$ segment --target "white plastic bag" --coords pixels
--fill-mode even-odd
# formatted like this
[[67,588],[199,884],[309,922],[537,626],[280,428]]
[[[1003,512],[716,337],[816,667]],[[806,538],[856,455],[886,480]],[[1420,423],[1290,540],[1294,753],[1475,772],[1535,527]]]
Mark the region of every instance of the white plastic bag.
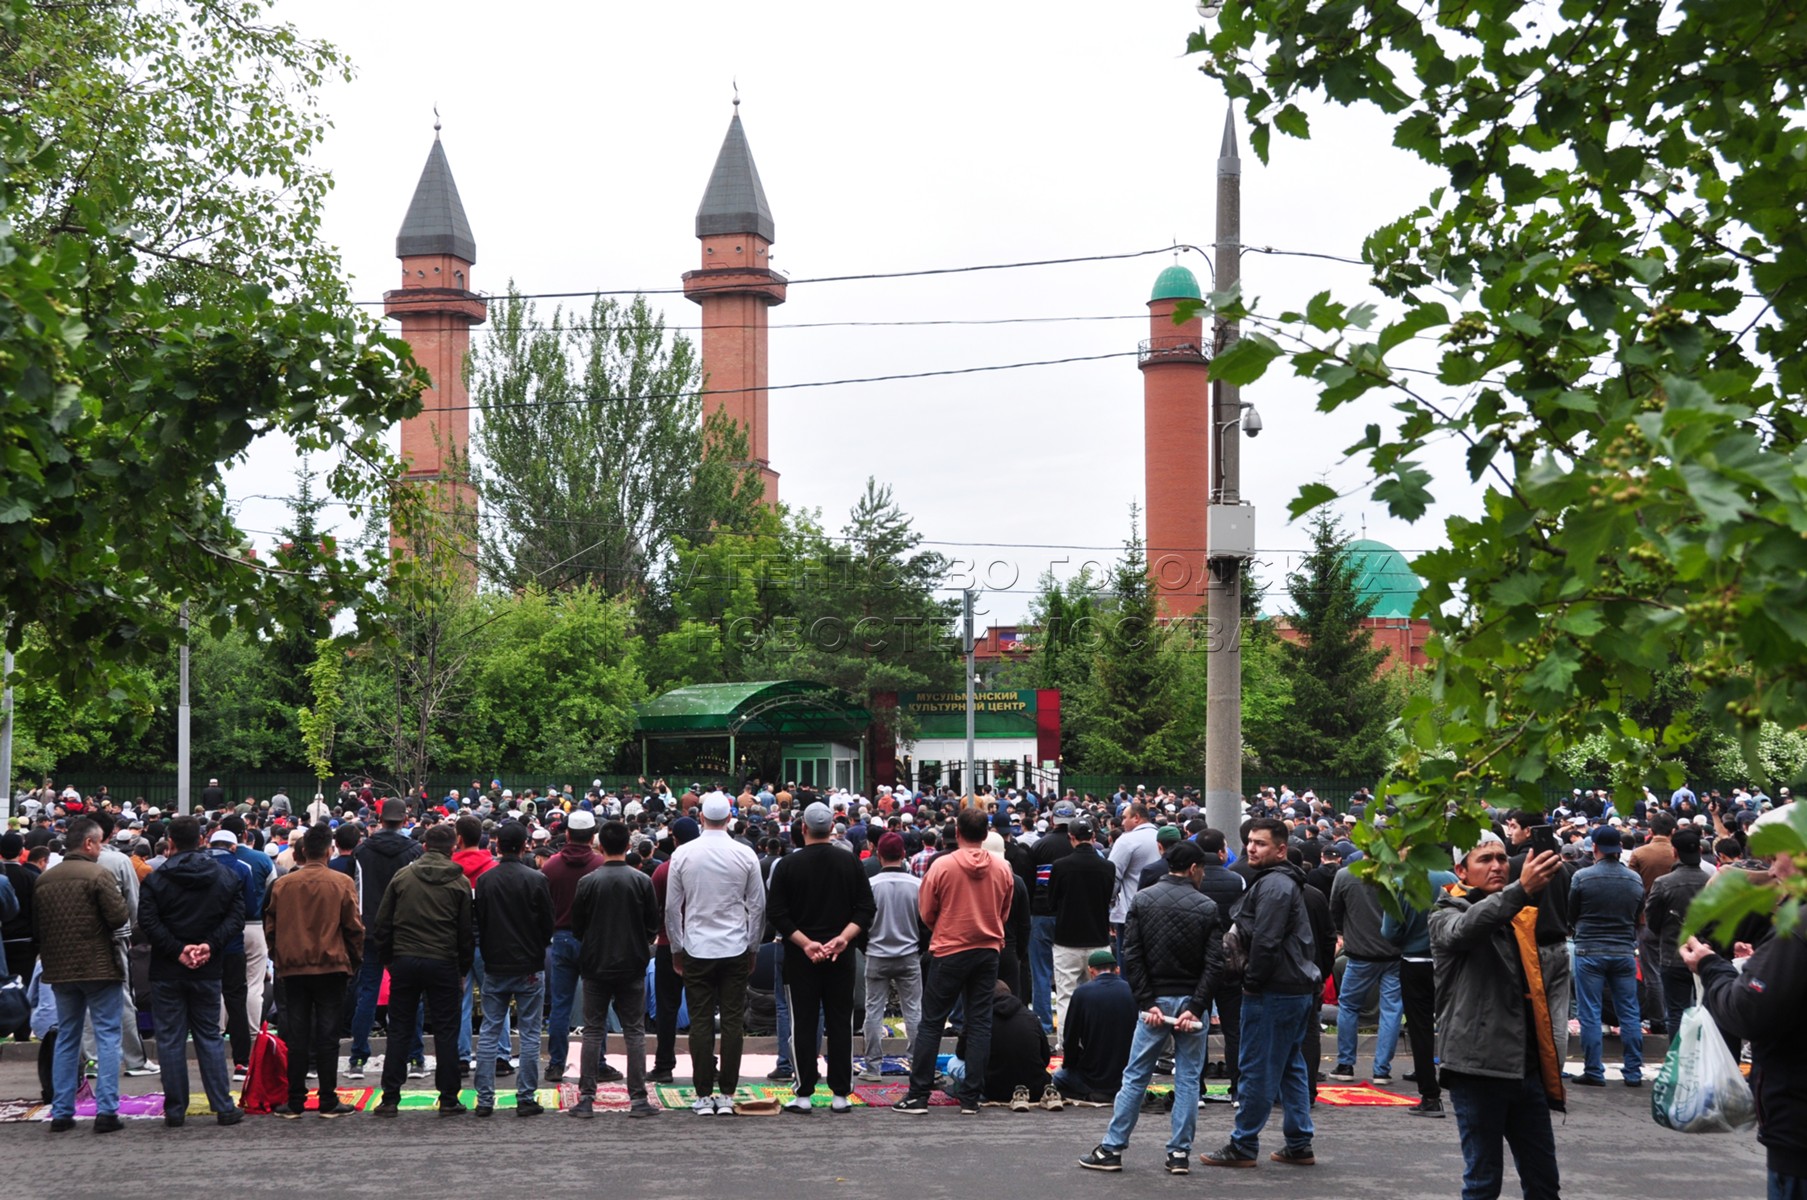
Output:
[[1750,1086],[1703,1002],[1703,987],[1695,978],[1695,1003],[1685,1011],[1670,1043],[1666,1059],[1655,1080],[1652,1095],[1652,1115],[1658,1124],[1687,1133],[1729,1132],[1754,1125],[1756,1118],[1754,1100]]

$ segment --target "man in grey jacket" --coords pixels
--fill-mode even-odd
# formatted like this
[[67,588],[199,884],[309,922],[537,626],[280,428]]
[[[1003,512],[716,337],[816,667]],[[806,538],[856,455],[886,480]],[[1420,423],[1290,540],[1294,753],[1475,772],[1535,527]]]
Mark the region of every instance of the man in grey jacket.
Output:
[[1618,828],[1603,825],[1593,833],[1595,864],[1575,874],[1570,891],[1570,918],[1574,931],[1576,1001],[1585,1068],[1575,1082],[1587,1086],[1604,1087],[1602,1003],[1609,988],[1621,1033],[1624,1084],[1629,1087],[1642,1086],[1642,1034],[1638,987],[1638,929],[1645,899],[1642,876],[1619,861],[1623,842]]
[[1503,842],[1489,830],[1472,850],[1454,854],[1458,884],[1439,894],[1429,924],[1436,984],[1437,1043],[1441,1080],[1455,1110],[1464,1158],[1462,1200],[1497,1200],[1503,1187],[1504,1145],[1510,1145],[1527,1200],[1558,1200],[1560,1184],[1550,1110],[1564,1111],[1565,1097],[1550,1024],[1549,1001],[1535,935],[1536,897],[1561,868],[1560,855],[1545,852],[1528,857],[1517,882],[1509,882],[1510,862]]
[[1354,1080],[1359,1019],[1374,988],[1379,988],[1379,1026],[1373,1054],[1373,1081],[1380,1085],[1391,1081],[1390,1067],[1399,1037],[1403,1007],[1399,947],[1381,935],[1383,911],[1377,886],[1344,869],[1335,875],[1329,899],[1331,919],[1342,940],[1347,965],[1338,992],[1337,1063],[1328,1076],[1334,1083]]
[[883,1079],[884,1014],[888,997],[895,992],[902,1012],[905,1040],[912,1042],[921,1016],[922,975],[921,970],[923,937],[918,915],[919,881],[905,866],[905,840],[893,831],[879,837],[875,856],[882,866],[869,882],[877,909],[865,953],[865,1065],[861,1078],[872,1083]]

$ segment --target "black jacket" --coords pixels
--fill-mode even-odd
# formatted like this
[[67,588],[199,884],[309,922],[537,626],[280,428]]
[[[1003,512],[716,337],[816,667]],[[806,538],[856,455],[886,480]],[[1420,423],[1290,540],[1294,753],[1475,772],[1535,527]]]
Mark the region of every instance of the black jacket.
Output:
[[1285,863],[1255,872],[1255,882],[1238,903],[1231,918],[1243,942],[1248,961],[1243,984],[1245,994],[1315,994],[1322,988],[1322,975],[1316,959],[1316,940],[1302,890],[1305,886],[1303,873],[1296,867]]
[[1073,991],[1062,1028],[1066,1081],[1062,1091],[1075,1099],[1110,1102],[1121,1087],[1122,1075],[1128,1063],[1139,1012],[1129,985],[1118,974],[1104,973]]
[[842,933],[848,924],[858,925],[857,945],[863,947],[864,935],[877,915],[870,882],[857,858],[827,842],[809,844],[781,858],[771,870],[766,903],[766,917],[786,944],[786,956],[803,954],[789,939],[792,933],[800,930],[813,941],[824,942]]
[[[145,877],[139,889],[138,930],[152,948],[149,968],[151,980],[223,979],[226,945],[241,936],[245,923],[244,891],[239,877],[213,859],[207,852],[198,850],[176,855]],[[179,961],[184,946],[205,943],[211,948],[211,957],[199,967],[191,970]]]
[[[1009,1101],[1016,1087],[1026,1087],[1035,1098],[1051,1080],[1046,1069],[1051,1056],[1050,1047],[1038,1017],[1015,994],[994,992],[990,1049],[981,1093],[986,1100]],[[965,1060],[967,1053],[966,1035],[963,1030],[956,1047],[957,1055]],[[969,1090],[976,1081],[968,1080]]]
[[550,886],[543,875],[518,857],[502,857],[495,866],[478,877],[475,887],[474,910],[477,942],[483,954],[485,974],[501,977],[536,973],[545,970],[545,955],[554,929]]
[[1055,861],[1051,869],[1048,890],[1050,913],[1054,916],[1053,944],[1070,947],[1094,947],[1110,945],[1109,911],[1116,884],[1116,874],[1111,862],[1088,849],[1078,853],[1069,853]]
[[1807,1176],[1807,1029],[1799,1018],[1807,1002],[1807,938],[1799,931],[1787,937],[1775,936],[1760,944],[1741,972],[1720,956],[1709,956],[1698,970],[1704,985],[1705,1007],[1724,1033],[1751,1041],[1753,1066],[1751,1080],[1759,1122],[1758,1140],[1767,1148],[1768,1170],[1784,1176]]
[[400,869],[421,856],[425,847],[397,830],[384,828],[363,841],[353,852],[354,876],[359,888],[360,914],[368,927],[372,922],[390,882]]
[[606,863],[580,879],[571,907],[571,932],[580,940],[579,973],[587,979],[641,977],[652,954],[653,941],[661,927],[660,910],[650,878],[623,862]]
[[1036,916],[1052,916],[1054,912],[1049,895],[1052,865],[1071,854],[1073,850],[1073,842],[1064,830],[1051,830],[1036,841],[1031,850],[1031,915]]
[[1152,887],[1137,893],[1125,918],[1122,937],[1122,970],[1140,1009],[1148,1010],[1159,996],[1186,995],[1185,1010],[1202,1019],[1207,1018],[1223,972],[1222,923],[1215,903],[1196,889],[1188,880],[1168,873]]

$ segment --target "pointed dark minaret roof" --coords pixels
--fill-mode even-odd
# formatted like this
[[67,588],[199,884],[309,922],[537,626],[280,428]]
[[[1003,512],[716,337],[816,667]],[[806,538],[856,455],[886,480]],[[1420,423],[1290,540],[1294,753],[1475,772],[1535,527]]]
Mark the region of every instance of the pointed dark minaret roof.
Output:
[[696,217],[696,237],[743,233],[755,234],[769,242],[774,241],[774,223],[738,112],[737,98],[736,107]]
[[447,254],[471,263],[476,261],[475,242],[443,149],[437,133],[396,241],[396,256]]

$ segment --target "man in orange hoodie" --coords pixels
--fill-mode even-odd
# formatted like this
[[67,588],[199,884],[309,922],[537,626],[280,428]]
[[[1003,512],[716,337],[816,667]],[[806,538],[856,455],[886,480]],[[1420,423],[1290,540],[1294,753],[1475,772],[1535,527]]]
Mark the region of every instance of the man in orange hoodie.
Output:
[[912,1047],[912,1065],[909,1092],[892,1107],[899,1113],[926,1114],[944,1026],[956,1003],[964,999],[967,1086],[960,1098],[961,1115],[978,1115],[991,1040],[991,999],[1005,937],[1005,921],[1014,891],[1014,876],[1004,860],[983,848],[990,824],[982,808],[962,808],[956,820],[957,848],[936,858],[921,883],[918,904],[920,918],[932,930],[929,968],[924,982],[923,1013]]

